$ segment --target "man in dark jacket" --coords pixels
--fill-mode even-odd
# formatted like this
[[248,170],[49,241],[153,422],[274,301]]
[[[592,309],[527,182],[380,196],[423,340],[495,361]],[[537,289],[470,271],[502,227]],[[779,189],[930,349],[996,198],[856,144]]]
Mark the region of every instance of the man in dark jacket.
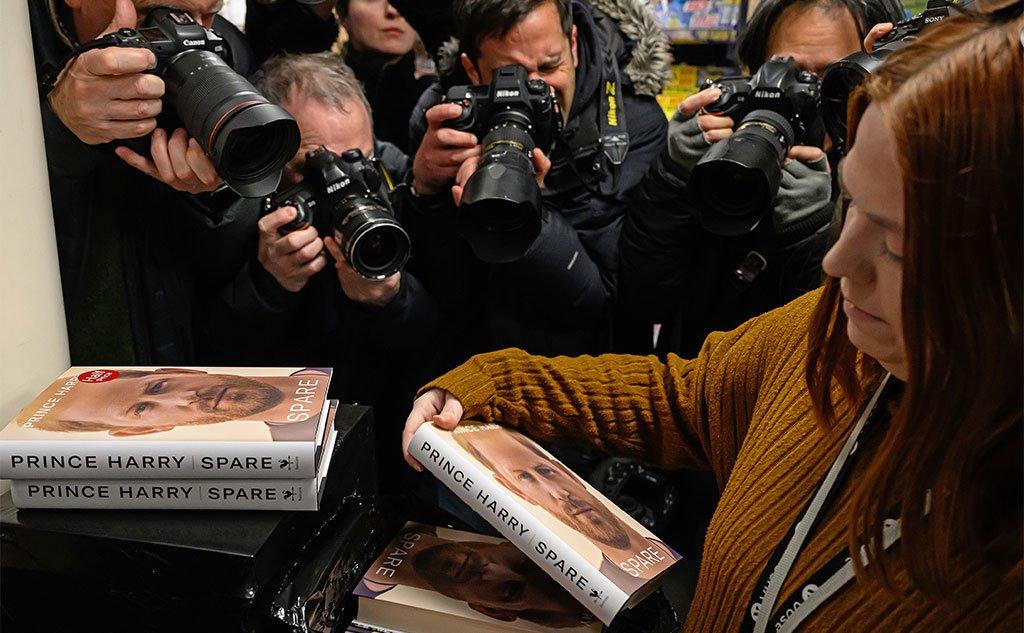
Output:
[[[61,63],[74,46],[120,27],[135,27],[152,3],[123,0],[96,0],[86,3],[57,0],[29,2],[34,52],[40,78],[61,72],[54,86],[40,100],[71,358],[74,364],[187,364],[192,358],[190,250],[183,244],[182,210],[192,206],[188,194],[214,190],[220,183],[208,159],[182,130],[153,135],[153,159],[145,159],[122,147],[115,151],[105,144],[112,141],[147,136],[155,127],[165,86],[160,78],[145,72],[155,61],[152,53],[143,49],[110,48],[85,52],[61,68]],[[213,0],[166,0],[159,4],[186,9],[199,22],[220,32],[241,64],[246,60],[244,37],[234,27],[214,13],[219,3]]]
[[[419,138],[407,200],[415,211],[408,216],[428,268],[421,277],[446,312],[452,334],[450,362],[457,363],[473,353],[516,345],[538,354],[600,353],[610,347],[611,299],[616,287],[619,235],[629,192],[663,148],[666,122],[656,102],[670,58],[666,42],[644,3],[634,0],[571,1],[567,0],[460,0],[454,7],[459,41],[446,44],[441,53],[439,81],[424,95],[411,123],[414,142]],[[438,103],[449,86],[465,83],[488,84],[494,68],[512,64],[524,66],[531,78],[543,79],[553,88],[566,124],[549,157],[534,158],[542,170],[550,163],[542,190],[544,210],[541,231],[521,257],[509,263],[486,263],[456,233],[452,184],[462,165],[480,156],[479,138],[444,126],[444,122],[461,114],[460,105]]]
[[[722,236],[700,226],[689,191],[691,170],[714,143],[725,143],[739,121],[703,112],[720,94],[712,87],[685,99],[669,125],[668,145],[636,192],[623,230],[621,252],[620,312],[622,319],[643,325],[632,330],[646,332],[646,337],[620,343],[619,352],[650,353],[652,324],[661,324],[657,352],[693,357],[710,331],[729,330],[750,318],[773,309],[821,284],[821,261],[827,249],[829,224],[834,208],[834,191],[829,161],[821,147],[793,146],[781,169],[779,189],[769,211],[754,230],[741,235]],[[801,70],[821,74],[828,64],[861,49],[863,40],[876,23],[896,22],[903,16],[899,0],[812,0],[763,0],[741,33],[737,46],[746,72],[755,73],[772,55],[790,56]]]
[[[197,320],[199,361],[216,365],[291,365],[335,367],[330,394],[345,401],[373,405],[381,448],[385,449],[397,437],[409,403],[420,385],[439,370],[431,361],[433,341],[440,326],[440,311],[413,273],[404,269],[379,282],[361,277],[344,258],[339,234],[321,237],[313,226],[282,234],[279,230],[295,217],[295,207],[285,206],[261,216],[260,200],[241,200],[221,214],[194,214],[199,250],[219,252],[216,263],[208,266],[199,286],[200,310]],[[259,89],[270,100],[279,104],[295,117],[302,135],[299,153],[285,169],[286,186],[301,180],[305,154],[322,146],[339,155],[354,147],[378,159],[393,180],[405,177],[410,160],[391,144],[374,140],[369,106],[352,71],[333,53],[274,57],[264,65]],[[389,450],[378,457],[383,462],[393,457],[397,466],[398,455]],[[320,205],[315,213],[331,213]]]

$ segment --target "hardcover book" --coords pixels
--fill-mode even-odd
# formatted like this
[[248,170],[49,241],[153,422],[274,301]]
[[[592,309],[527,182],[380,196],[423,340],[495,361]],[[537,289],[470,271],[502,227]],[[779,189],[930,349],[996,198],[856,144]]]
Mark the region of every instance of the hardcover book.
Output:
[[205,479],[316,478],[317,447],[326,422],[325,400],[332,370],[321,368],[116,367],[112,368],[72,367],[28,404],[0,433],[0,478],[21,479]]
[[320,456],[317,477],[307,479],[197,479],[73,480],[69,479],[15,480],[11,481],[11,492],[14,505],[19,508],[104,509],[279,510],[318,511],[323,483],[328,473],[338,435],[334,425],[334,415],[337,410],[337,401],[331,401],[327,417],[327,438]]
[[558,631],[596,633],[601,630],[600,622],[532,562],[515,546],[505,540],[444,528],[408,523],[372,564],[353,592],[358,599],[357,615],[353,623],[353,630],[407,633],[450,633],[461,630],[488,633]]
[[619,611],[635,604],[658,588],[662,576],[681,556],[530,439],[512,429],[493,424],[461,424],[451,433],[426,423],[418,429],[410,445],[410,453],[466,503],[603,622],[609,624]]

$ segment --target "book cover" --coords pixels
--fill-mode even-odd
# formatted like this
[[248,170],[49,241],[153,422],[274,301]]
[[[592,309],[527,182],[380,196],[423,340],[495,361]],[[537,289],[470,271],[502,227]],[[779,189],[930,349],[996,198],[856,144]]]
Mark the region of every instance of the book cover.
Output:
[[14,505],[20,509],[125,509],[224,510],[273,510],[314,511],[319,509],[320,493],[329,468],[338,434],[337,430],[332,428],[329,433],[322,453],[317,476],[309,479],[195,479],[77,480],[61,479],[39,480],[12,480],[11,492]]
[[409,522],[371,565],[353,592],[358,598],[358,612],[353,624],[366,630],[426,633],[451,633],[458,630],[491,633],[514,631],[536,632],[556,630],[577,633],[595,633],[601,630],[600,622],[532,562],[515,546],[506,540]]
[[316,471],[316,449],[326,416],[324,404],[332,370],[321,368],[116,367],[108,368],[72,367],[22,409],[0,432],[0,478],[22,479],[219,478],[314,478]]
[[657,588],[660,577],[680,556],[536,443],[512,429],[493,424],[462,424],[450,433],[425,423],[418,429],[410,445],[410,453],[467,504],[607,625],[622,608],[632,606]]

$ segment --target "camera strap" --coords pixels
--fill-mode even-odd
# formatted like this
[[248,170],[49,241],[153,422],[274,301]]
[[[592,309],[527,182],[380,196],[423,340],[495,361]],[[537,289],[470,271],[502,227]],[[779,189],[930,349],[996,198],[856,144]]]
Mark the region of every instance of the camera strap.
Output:
[[117,32],[106,35],[86,43],[75,45],[57,64],[47,63],[43,66],[43,71],[39,86],[41,97],[46,98],[52,92],[61,75],[71,62],[80,55],[90,50],[118,46]]
[[[772,616],[783,585],[811,534],[820,524],[828,509],[836,500],[852,469],[860,445],[887,423],[889,418],[888,405],[902,389],[902,383],[887,374],[864,410],[825,477],[800,516],[774,551],[753,590],[740,630],[744,633],[764,633],[768,631],[792,631],[809,615],[853,579],[853,564],[848,551],[844,548],[810,576],[809,580],[783,602],[779,613]],[[890,518],[885,521],[882,548],[887,549],[900,538],[900,526],[897,512],[890,512]],[[866,564],[867,560],[862,547],[861,562]]]

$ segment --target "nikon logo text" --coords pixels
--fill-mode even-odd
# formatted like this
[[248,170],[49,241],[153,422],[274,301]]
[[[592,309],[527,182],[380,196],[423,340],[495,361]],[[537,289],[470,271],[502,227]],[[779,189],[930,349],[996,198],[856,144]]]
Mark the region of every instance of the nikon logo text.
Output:
[[500,99],[503,98],[514,98],[520,96],[520,90],[501,89],[496,92],[496,98]]
[[781,97],[781,94],[776,91],[768,90],[759,90],[754,93],[755,98],[768,99],[776,99]]
[[186,39],[182,41],[184,46],[204,46],[206,43],[206,41],[201,39],[199,40],[192,40]]
[[341,189],[349,184],[350,180],[346,178],[342,181],[337,182],[331,184],[326,187],[326,192],[329,194],[333,193]]

